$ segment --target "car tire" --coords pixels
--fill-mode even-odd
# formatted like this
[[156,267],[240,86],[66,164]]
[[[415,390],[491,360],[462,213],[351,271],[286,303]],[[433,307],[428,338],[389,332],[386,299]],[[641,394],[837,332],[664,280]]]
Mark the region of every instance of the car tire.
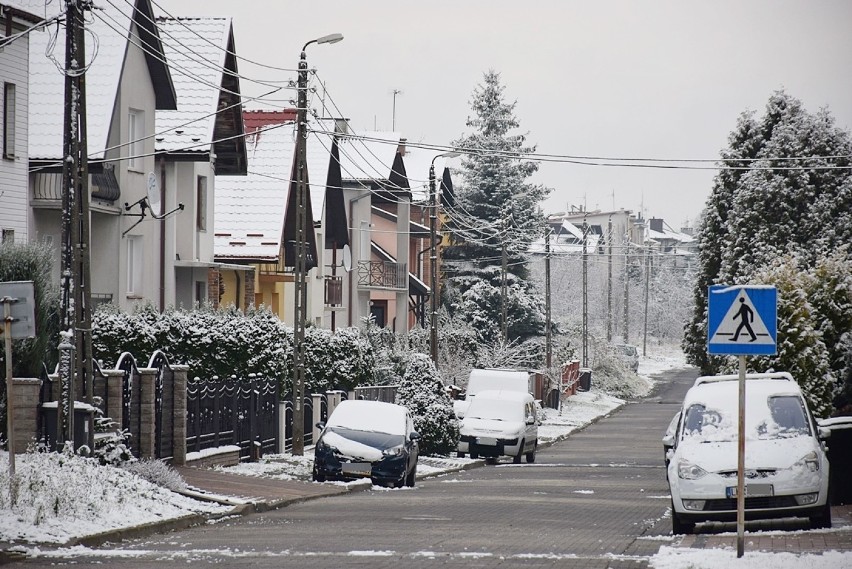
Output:
[[405,479],[405,486],[413,488],[416,483],[416,465],[415,465]]
[[319,482],[321,483],[326,481],[326,477],[325,475],[320,473],[316,468],[314,468],[312,474],[312,480],[315,482]]
[[478,453],[472,451],[471,453],[470,451],[470,458],[476,460],[474,459],[478,459]]
[[465,458],[465,453],[461,452],[457,452],[457,458]]
[[695,528],[695,523],[683,520],[676,512],[672,503],[672,511],[671,515],[672,523],[672,531],[673,535],[678,535],[683,534],[687,535],[693,533]]
[[810,518],[810,524],[812,529],[820,529],[831,528],[832,524],[832,520],[830,504],[827,502],[818,515],[812,516]]
[[532,451],[526,454],[525,458],[527,463],[534,463],[535,461],[537,446],[537,440]]
[[515,464],[519,464],[521,463],[524,452],[525,441],[523,439],[520,443],[518,453],[513,458],[513,463]]

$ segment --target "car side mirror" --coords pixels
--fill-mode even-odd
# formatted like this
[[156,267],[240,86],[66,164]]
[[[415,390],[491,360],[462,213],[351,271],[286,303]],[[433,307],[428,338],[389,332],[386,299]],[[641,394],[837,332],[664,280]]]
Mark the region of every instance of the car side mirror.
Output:
[[666,452],[666,460],[670,462],[674,455],[674,450],[670,448]]
[[412,431],[409,436],[409,440],[416,441],[421,439],[421,435],[416,431]]
[[323,422],[317,422],[315,425],[317,428],[321,430],[325,428],[325,423]]
[[532,425],[536,424],[536,421],[534,416],[532,415],[528,415],[526,418],[526,424],[528,425]]
[[666,448],[672,448],[674,445],[674,435],[670,435],[666,434],[662,439],[663,446]]
[[828,440],[831,436],[831,429],[830,429],[823,427],[818,427],[818,439],[822,441]]

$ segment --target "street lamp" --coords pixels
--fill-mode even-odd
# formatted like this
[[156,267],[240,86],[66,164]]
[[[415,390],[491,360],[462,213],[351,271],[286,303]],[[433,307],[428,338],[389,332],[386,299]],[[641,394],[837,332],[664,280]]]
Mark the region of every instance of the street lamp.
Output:
[[307,219],[307,199],[308,201],[306,148],[307,134],[307,97],[308,69],[305,50],[309,44],[337,43],[343,39],[343,34],[334,33],[307,42],[302,48],[298,70],[297,127],[296,152],[297,161],[296,206],[296,258],[294,270],[294,355],[293,378],[293,403],[292,454],[300,456],[304,454],[304,409],[303,404],[304,394],[305,360],[304,346],[305,340],[305,322],[307,318],[307,251],[308,247],[307,230],[313,230],[313,223]]
[[440,157],[453,158],[459,156],[460,152],[450,151],[434,156],[431,161],[429,173],[430,195],[430,251],[430,285],[431,289],[430,302],[430,352],[434,365],[438,366],[438,292],[437,259],[438,252],[437,241],[437,231],[439,199],[437,195],[435,173],[435,160]]

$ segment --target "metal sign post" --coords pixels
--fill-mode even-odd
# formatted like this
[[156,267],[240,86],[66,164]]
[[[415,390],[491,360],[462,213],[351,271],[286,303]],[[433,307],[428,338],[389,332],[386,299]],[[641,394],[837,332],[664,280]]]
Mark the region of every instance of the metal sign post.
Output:
[[14,440],[14,419],[13,374],[11,340],[16,339],[34,337],[35,333],[34,314],[34,289],[32,281],[0,282],[0,301],[3,305],[4,324],[2,331],[5,343],[7,438],[7,447],[9,456],[10,498],[14,504],[15,451]]
[[737,558],[744,556],[744,514],[747,489],[744,482],[745,456],[746,355],[774,355],[776,351],[777,327],[777,292],[774,286],[747,285],[737,286],[716,285],[709,287],[708,302],[708,352],[714,355],[739,355],[737,491]]

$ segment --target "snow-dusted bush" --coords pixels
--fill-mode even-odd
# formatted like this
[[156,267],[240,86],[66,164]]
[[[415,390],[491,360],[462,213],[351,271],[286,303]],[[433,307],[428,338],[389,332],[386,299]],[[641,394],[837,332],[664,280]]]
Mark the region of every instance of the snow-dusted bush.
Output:
[[422,437],[419,443],[421,453],[427,455],[446,455],[456,450],[459,436],[458,423],[455,417],[451,400],[447,395],[442,381],[430,358],[424,354],[412,354],[397,393],[397,403],[407,407],[412,416],[415,429]]
[[124,469],[137,475],[147,481],[175,492],[179,492],[185,490],[187,485],[184,479],[177,471],[161,460],[155,459],[144,459],[125,465]]

